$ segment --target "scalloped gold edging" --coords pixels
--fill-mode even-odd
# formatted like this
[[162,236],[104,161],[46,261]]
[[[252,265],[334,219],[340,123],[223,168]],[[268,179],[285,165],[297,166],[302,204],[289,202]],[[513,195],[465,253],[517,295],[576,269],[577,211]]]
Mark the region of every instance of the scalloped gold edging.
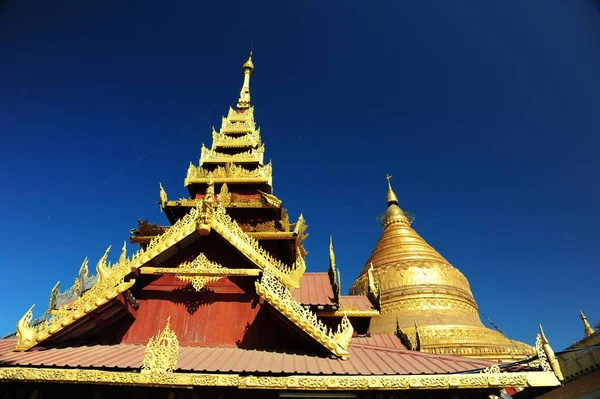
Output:
[[74,369],[0,368],[0,381],[60,382],[65,383],[86,383],[108,385],[206,387],[232,387],[242,389],[326,390],[407,390],[430,389],[478,389],[512,387],[518,388],[559,386],[560,382],[552,372],[530,372],[471,374],[421,375],[389,376],[325,376],[299,375],[283,377],[275,376],[242,376],[235,374],[164,373],[160,374],[151,374],[128,372]]

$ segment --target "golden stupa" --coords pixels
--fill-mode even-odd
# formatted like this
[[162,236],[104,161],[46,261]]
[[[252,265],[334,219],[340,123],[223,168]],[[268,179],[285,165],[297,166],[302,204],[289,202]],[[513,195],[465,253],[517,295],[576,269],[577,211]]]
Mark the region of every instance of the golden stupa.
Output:
[[431,353],[464,356],[506,362],[521,359],[535,354],[534,349],[527,344],[509,339],[499,332],[485,327],[479,317],[477,304],[471,292],[469,282],[461,272],[453,266],[421,237],[411,226],[410,222],[398,205],[398,199],[391,186],[388,175],[387,209],[382,234],[365,266],[351,288],[350,294],[366,294],[368,290],[368,273],[371,266],[374,279],[378,284],[380,292],[381,316],[373,319],[371,325],[371,333],[393,333],[400,329],[415,343],[419,340],[420,350]]

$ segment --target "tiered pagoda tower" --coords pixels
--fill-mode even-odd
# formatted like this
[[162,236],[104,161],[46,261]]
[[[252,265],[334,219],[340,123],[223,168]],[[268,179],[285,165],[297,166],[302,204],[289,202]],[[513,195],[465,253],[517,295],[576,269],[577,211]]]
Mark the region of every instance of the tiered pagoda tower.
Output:
[[328,272],[306,273],[304,244],[306,225],[302,215],[292,224],[280,200],[272,192],[272,165],[264,163],[264,148],[250,101],[250,80],[254,67],[251,56],[243,66],[244,81],[236,109],[230,109],[218,132],[213,130],[211,148],[203,146],[199,165],[190,165],[184,181],[190,197],[171,201],[160,183],[160,204],[171,225],[166,227],[141,221],[129,240],[141,246],[130,258],[124,246],[115,264],[109,264],[108,249],[96,264],[96,274],[90,277],[87,259],[83,263],[73,285],[62,293],[58,282],[53,288],[44,314],[34,320],[32,306],[17,323],[15,335],[0,340],[0,395],[4,398],[39,397],[143,397],[191,399],[200,397],[231,398],[251,397],[272,398],[299,396],[285,391],[314,391],[314,396],[323,396],[323,390],[350,391],[347,395],[361,399],[374,398],[374,390],[405,391],[407,398],[454,398],[459,388],[463,398],[483,399],[508,387],[558,386],[560,375],[551,368],[555,360],[550,348],[543,347],[541,334],[538,354],[548,360],[529,362],[516,371],[488,361],[427,354],[413,347],[400,328],[391,334],[370,334],[371,320],[380,316],[379,288],[371,271],[367,271],[365,295],[342,295],[332,241]]
[[[171,224],[175,223],[206,198],[217,201],[226,208],[227,212],[243,231],[258,241],[273,256],[285,265],[292,266],[299,258],[302,263],[306,253],[302,245],[307,227],[302,214],[295,223],[290,223],[286,209],[282,207],[282,201],[273,195],[272,182],[272,167],[270,162],[265,164],[264,157],[265,147],[261,139],[260,128],[256,126],[254,115],[254,107],[250,105],[250,79],[255,67],[251,55],[243,66],[244,79],[236,109],[230,108],[226,117],[222,117],[221,128],[217,132],[213,127],[211,147],[207,147],[202,143],[201,155],[198,166],[190,163],[184,183],[191,197],[174,200],[169,200],[165,189],[160,184],[160,204]],[[154,236],[167,229],[141,221],[130,242],[146,245]]]
[[381,286],[381,316],[374,320],[371,326],[372,333],[390,333],[399,328],[415,341],[418,332],[421,350],[432,353],[458,355],[500,361],[518,360],[532,355],[535,351],[529,345],[509,339],[498,332],[485,327],[479,317],[477,304],[471,292],[470,285],[465,276],[422,238],[412,227],[410,221],[398,205],[398,199],[393,190],[388,176],[387,210],[383,226],[383,232],[372,253],[350,291],[353,295],[367,293],[369,272]]

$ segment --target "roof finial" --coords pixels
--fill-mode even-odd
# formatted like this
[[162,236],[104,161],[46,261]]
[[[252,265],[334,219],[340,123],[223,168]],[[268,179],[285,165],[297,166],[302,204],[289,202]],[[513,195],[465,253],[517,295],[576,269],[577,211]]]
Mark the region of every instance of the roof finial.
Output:
[[584,337],[588,337],[589,336],[595,332],[593,328],[590,325],[587,319],[587,318],[582,311],[583,310],[580,310],[580,314],[582,321],[584,325]]
[[388,174],[387,173],[386,177],[388,184],[388,189],[387,200],[388,206],[394,204],[398,205],[398,199],[392,188],[390,180],[391,180],[392,176]]
[[237,105],[238,109],[247,109],[250,105],[250,77],[254,70],[254,65],[252,59],[252,49],[251,51],[248,60],[243,64],[242,69],[244,73],[244,82],[242,88],[240,92],[240,96]]

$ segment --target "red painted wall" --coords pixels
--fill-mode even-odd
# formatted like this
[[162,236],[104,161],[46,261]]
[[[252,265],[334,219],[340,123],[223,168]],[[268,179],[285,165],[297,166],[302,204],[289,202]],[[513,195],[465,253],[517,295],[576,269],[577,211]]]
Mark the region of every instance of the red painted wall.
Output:
[[204,292],[197,292],[190,286],[172,276],[163,276],[146,287],[136,297],[139,302],[137,317],[123,337],[122,342],[144,344],[153,336],[163,329],[168,317],[171,321],[171,327],[177,335],[181,345],[194,346],[239,346],[250,339],[249,345],[256,344],[256,337],[246,337],[247,331],[257,324],[264,324],[264,320],[268,315],[255,294],[249,293],[247,289],[251,279],[247,277],[234,279],[224,278],[216,282],[208,284]]

